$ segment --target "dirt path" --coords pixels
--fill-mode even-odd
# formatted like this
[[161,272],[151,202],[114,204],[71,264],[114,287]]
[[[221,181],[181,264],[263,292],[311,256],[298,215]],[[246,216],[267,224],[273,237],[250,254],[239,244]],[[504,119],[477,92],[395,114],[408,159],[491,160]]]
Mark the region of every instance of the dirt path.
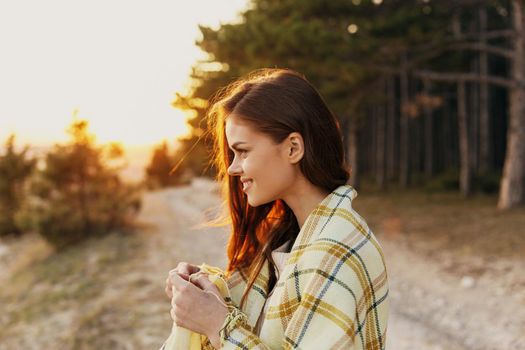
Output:
[[470,274],[460,275],[448,273],[446,258],[438,264],[412,251],[409,245],[383,239],[382,244],[387,258],[392,305],[392,313],[389,322],[388,349],[429,349],[458,350],[469,349],[484,350],[525,349],[525,343],[523,337],[525,333],[525,296],[523,291],[514,293],[510,289],[498,286],[510,267],[523,272],[523,261],[500,261],[493,266],[494,270],[481,276]]
[[[168,271],[180,261],[188,261],[198,264],[204,262],[224,267],[226,262],[224,251],[228,232],[220,228],[201,228],[197,225],[205,221],[205,209],[219,205],[218,197],[214,196],[209,182],[197,183],[192,187],[165,190],[146,194],[141,212],[138,219],[142,228],[135,234],[114,234],[104,239],[91,241],[58,254],[50,254],[50,250],[38,235],[32,235],[18,242],[8,245],[2,245],[3,253],[0,269],[4,283],[0,293],[0,349],[10,350],[23,349],[158,349],[171,330],[170,308],[169,301],[164,293],[164,282]],[[28,254],[36,257],[32,262]]]
[[[127,303],[116,302],[116,305],[121,305],[114,314],[117,318],[116,325],[121,321],[121,327],[111,331],[115,344],[127,349],[157,349],[169,334],[171,329],[170,308],[169,301],[164,293],[164,282],[168,271],[176,266],[178,262],[185,261],[197,264],[204,262],[224,268],[226,263],[225,248],[228,234],[225,229],[218,228],[202,227],[202,223],[206,221],[205,210],[219,206],[219,200],[211,193],[212,189],[209,184],[196,182],[193,187],[166,190],[148,194],[144,199],[144,205],[139,218],[141,222],[148,224],[150,228],[146,230],[145,253],[143,259],[135,261],[133,270],[128,272],[119,281],[123,287],[114,292],[116,301],[122,297]],[[132,324],[133,332],[129,331]],[[127,322],[131,318],[134,322]],[[87,339],[89,344],[92,340]]]

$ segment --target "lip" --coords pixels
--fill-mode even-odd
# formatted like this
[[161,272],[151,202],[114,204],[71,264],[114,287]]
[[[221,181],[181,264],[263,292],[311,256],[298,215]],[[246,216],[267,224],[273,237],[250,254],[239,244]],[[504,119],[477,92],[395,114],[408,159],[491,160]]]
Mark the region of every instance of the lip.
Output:
[[251,186],[251,185],[253,182],[253,180],[251,179],[242,179],[241,181],[243,185],[243,191],[247,191]]

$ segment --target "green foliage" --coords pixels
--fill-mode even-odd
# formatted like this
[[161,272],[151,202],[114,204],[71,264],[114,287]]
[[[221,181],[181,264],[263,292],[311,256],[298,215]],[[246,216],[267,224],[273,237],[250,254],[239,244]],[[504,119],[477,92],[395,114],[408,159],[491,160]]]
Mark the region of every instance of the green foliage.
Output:
[[[384,92],[379,88],[381,80],[399,71],[401,56],[406,55],[412,68],[420,68],[433,57],[426,57],[431,52],[438,52],[446,38],[450,36],[448,23],[455,5],[452,1],[434,2],[395,0],[387,1],[377,4],[370,0],[355,1],[341,0],[326,1],[314,0],[253,0],[249,9],[243,13],[241,23],[221,25],[218,29],[201,26],[202,39],[196,44],[208,54],[209,59],[196,64],[192,69],[193,90],[186,96],[178,94],[173,104],[179,108],[193,111],[196,117],[189,123],[198,131],[197,135],[182,141],[185,146],[180,149],[182,153],[191,148],[200,135],[207,133],[205,119],[206,109],[215,92],[235,79],[255,69],[266,67],[291,68],[304,74],[320,92],[332,110],[343,124],[349,118],[368,118],[368,108],[385,99]],[[205,139],[191,154],[192,158],[205,155],[207,146]],[[358,29],[355,33],[349,33],[350,24],[356,25]]]
[[24,230],[26,225],[21,225],[22,217],[20,217],[20,211],[27,197],[26,185],[36,166],[36,159],[27,157],[28,146],[19,152],[15,152],[15,135],[10,135],[5,144],[5,152],[0,158],[0,235],[15,234],[20,235]]
[[[438,192],[459,191],[459,169],[451,169],[447,171],[435,176],[424,184],[424,187],[427,192]],[[473,184],[474,189],[482,193],[491,194],[498,193],[501,179],[501,172],[492,171],[482,174],[474,175]]]
[[112,230],[126,228],[131,222],[131,214],[140,207],[139,187],[122,183],[118,173],[122,166],[109,166],[110,162],[116,163],[123,155],[121,147],[115,144],[103,147],[95,144],[93,136],[88,133],[88,125],[86,121],[77,121],[72,124],[69,131],[73,141],[64,145],[55,145],[54,149],[47,154],[45,160],[45,168],[39,172],[37,180],[32,184],[32,191],[36,197],[28,211],[33,212],[35,227],[48,242],[60,249],[88,238],[108,235]]
[[426,182],[424,187],[427,192],[436,192],[455,191],[459,190],[459,169],[451,169],[444,172],[434,177],[427,182]]

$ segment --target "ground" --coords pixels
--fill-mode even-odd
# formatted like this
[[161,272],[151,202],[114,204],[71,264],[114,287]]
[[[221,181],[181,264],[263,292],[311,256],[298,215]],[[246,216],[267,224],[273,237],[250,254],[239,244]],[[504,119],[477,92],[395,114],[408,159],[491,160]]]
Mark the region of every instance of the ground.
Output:
[[[57,254],[35,234],[30,234],[20,240],[4,240],[0,245],[0,334],[0,349],[157,349],[170,332],[169,301],[163,291],[167,272],[181,260],[198,264],[204,262],[222,267],[226,265],[225,249],[228,233],[228,227],[215,227],[203,224],[221,209],[215,183],[198,178],[191,186],[146,193],[135,233],[115,233],[103,239],[94,240]],[[360,191],[353,206],[367,221],[383,247],[388,270],[392,308],[388,328],[387,350],[525,349],[525,256],[525,208],[502,213],[495,210],[495,197],[482,197],[466,200],[455,194],[381,193]]]

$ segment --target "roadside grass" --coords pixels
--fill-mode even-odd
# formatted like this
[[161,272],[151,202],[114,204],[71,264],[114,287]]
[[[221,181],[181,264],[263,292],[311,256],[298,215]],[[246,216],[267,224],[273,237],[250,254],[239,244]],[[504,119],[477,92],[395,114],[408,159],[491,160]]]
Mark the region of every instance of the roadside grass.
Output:
[[525,251],[525,206],[507,211],[498,211],[496,207],[497,199],[496,195],[476,195],[467,199],[455,192],[426,193],[415,190],[402,191],[395,189],[387,192],[368,191],[358,192],[358,196],[354,201],[354,208],[365,218],[372,230],[379,235],[384,235],[386,239],[400,240],[419,252],[428,256],[438,258],[444,253],[460,258],[476,255],[487,259],[508,258],[522,258]]
[[[89,240],[60,252],[52,254],[44,258],[25,263],[25,268],[18,271],[5,281],[0,291],[0,306],[4,311],[0,319],[0,339],[23,325],[45,323],[46,318],[61,312],[65,313],[83,308],[91,301],[101,296],[105,292],[115,275],[126,271],[129,263],[140,258],[142,246],[141,242],[142,236],[115,232],[103,238]],[[84,317],[96,311],[91,309]]]

